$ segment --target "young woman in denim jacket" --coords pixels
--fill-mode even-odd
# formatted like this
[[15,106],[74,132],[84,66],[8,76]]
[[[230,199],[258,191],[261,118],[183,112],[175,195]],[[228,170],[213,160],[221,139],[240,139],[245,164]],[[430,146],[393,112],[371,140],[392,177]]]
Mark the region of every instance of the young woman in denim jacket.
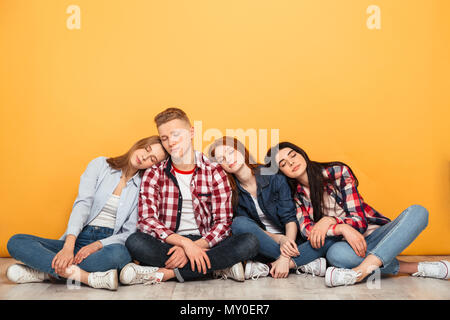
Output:
[[228,174],[233,193],[232,197],[234,216],[232,227],[232,234],[252,233],[258,238],[260,246],[257,261],[247,261],[245,269],[245,277],[255,279],[269,274],[275,278],[287,278],[290,269],[297,269],[297,273],[302,272],[324,276],[326,263],[324,258],[327,248],[340,239],[327,239],[326,244],[321,248],[312,248],[309,242],[303,240],[298,236],[298,224],[296,216],[296,210],[286,178],[280,174],[274,174],[268,171],[264,172],[265,167],[253,161],[247,149],[235,138],[223,137],[212,144],[209,150],[211,158],[219,163]]
[[161,144],[158,136],[151,136],[140,140],[133,145],[128,152],[121,156],[113,158],[99,157],[90,162],[81,177],[78,195],[73,206],[65,234],[58,240],[46,239],[31,235],[17,234],[10,238],[7,245],[7,249],[12,257],[24,263],[11,265],[7,271],[7,278],[16,283],[41,282],[48,279],[69,278],[86,284],[92,287],[116,290],[118,285],[117,271],[130,262],[131,258],[124,244],[128,236],[136,231],[137,219],[137,204],[141,178],[146,169],[166,158],[166,153]]
[[312,243],[313,247],[320,248],[329,236],[341,236],[343,240],[331,246],[326,253],[327,260],[335,267],[329,267],[326,272],[325,281],[327,286],[351,285],[364,279],[378,269],[383,274],[392,274],[403,273],[419,276],[448,279],[450,263],[446,261],[413,263],[399,261],[395,258],[424,230],[428,223],[428,211],[420,205],[413,205],[405,209],[395,220],[391,221],[364,202],[357,189],[358,181],[350,168],[342,162],[333,162],[323,163],[311,161],[304,150],[289,142],[282,142],[268,151],[267,156],[272,165],[276,165],[283,174],[287,176],[293,194],[298,206],[297,213],[302,235]]

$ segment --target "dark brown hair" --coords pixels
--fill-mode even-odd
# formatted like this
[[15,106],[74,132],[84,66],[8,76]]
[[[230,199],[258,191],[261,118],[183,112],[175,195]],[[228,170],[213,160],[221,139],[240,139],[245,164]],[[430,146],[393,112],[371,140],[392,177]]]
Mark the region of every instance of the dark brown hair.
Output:
[[[285,148],[289,148],[300,154],[305,159],[306,165],[306,171],[310,188],[310,198],[313,209],[313,221],[318,222],[323,216],[323,202],[324,186],[328,184],[332,188],[336,190],[340,188],[335,183],[335,182],[323,176],[322,170],[335,165],[342,166],[346,166],[355,179],[355,186],[358,187],[358,180],[349,166],[342,162],[337,161],[329,162],[319,162],[310,160],[306,152],[295,144],[288,142],[281,142],[268,150],[265,162],[268,167],[272,165],[279,169],[279,167],[275,159],[276,156],[279,151]],[[296,197],[298,181],[292,178],[286,177],[291,190],[292,196]],[[280,169],[278,172],[282,173]]]
[[[225,136],[216,140],[210,145],[209,149],[208,156],[211,160],[215,161],[215,149],[220,146],[228,146],[232,147],[237,151],[244,155],[244,159],[245,164],[251,169],[253,175],[255,174],[255,170],[262,164],[256,163],[250,154],[248,150],[238,139],[234,137]],[[239,193],[234,175],[226,172],[232,191],[232,204],[233,208],[237,207],[239,199]]]
[[[148,137],[144,138],[136,142],[125,154],[115,157],[111,157],[106,160],[110,167],[117,170],[123,170],[126,175],[130,167],[130,158],[132,154],[135,150],[145,148],[153,144],[161,143],[159,136],[155,135]],[[145,170],[140,170],[140,175],[142,176]],[[163,149],[167,158],[167,153],[163,147]]]

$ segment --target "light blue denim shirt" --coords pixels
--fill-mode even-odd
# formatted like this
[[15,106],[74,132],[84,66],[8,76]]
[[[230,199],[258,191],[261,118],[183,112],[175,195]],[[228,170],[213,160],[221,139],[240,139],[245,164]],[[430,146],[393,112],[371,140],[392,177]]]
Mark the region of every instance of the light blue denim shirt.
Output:
[[[66,231],[60,240],[64,240],[69,233],[78,237],[82,229],[97,217],[119,183],[121,175],[121,170],[112,169],[106,161],[107,157],[98,157],[90,162],[81,177],[80,182],[78,195],[74,203]],[[129,235],[136,232],[138,212],[138,201],[141,179],[138,171],[133,178],[129,180],[121,192],[119,206],[117,211],[114,232],[110,237],[100,240],[103,246],[116,243],[124,244]]]

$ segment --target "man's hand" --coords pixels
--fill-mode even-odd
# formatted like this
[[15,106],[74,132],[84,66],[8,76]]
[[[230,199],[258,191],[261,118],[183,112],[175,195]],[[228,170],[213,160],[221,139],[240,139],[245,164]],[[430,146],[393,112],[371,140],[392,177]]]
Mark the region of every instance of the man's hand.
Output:
[[167,255],[171,255],[171,257],[166,261],[165,266],[165,267],[169,269],[180,268],[184,267],[188,261],[189,261],[183,248],[179,246],[174,246],[168,251]]
[[195,272],[195,266],[197,266],[197,271],[201,273],[206,274],[207,268],[211,268],[211,264],[208,256],[205,252],[209,249],[202,248],[196,244],[191,240],[187,238],[184,238],[181,243],[185,253],[191,264],[191,270]]

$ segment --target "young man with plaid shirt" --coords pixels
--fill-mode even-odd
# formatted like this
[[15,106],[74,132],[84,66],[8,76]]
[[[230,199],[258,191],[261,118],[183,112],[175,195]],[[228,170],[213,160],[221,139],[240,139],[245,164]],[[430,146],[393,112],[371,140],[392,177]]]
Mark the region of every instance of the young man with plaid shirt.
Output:
[[230,278],[244,282],[244,271],[241,261],[253,258],[258,252],[259,241],[252,234],[230,235],[233,214],[231,200],[231,189],[226,174],[218,163],[213,163],[204,155],[193,148],[194,131],[186,114],[181,109],[169,108],[157,115],[155,120],[162,143],[170,156],[167,160],[147,170],[142,179],[139,201],[138,231],[127,238],[126,245],[133,259],[141,264],[130,263],[121,270],[120,279],[122,284],[134,284],[138,283],[151,284],[171,279],[175,277],[181,282],[203,278],[212,273],[214,277]]

